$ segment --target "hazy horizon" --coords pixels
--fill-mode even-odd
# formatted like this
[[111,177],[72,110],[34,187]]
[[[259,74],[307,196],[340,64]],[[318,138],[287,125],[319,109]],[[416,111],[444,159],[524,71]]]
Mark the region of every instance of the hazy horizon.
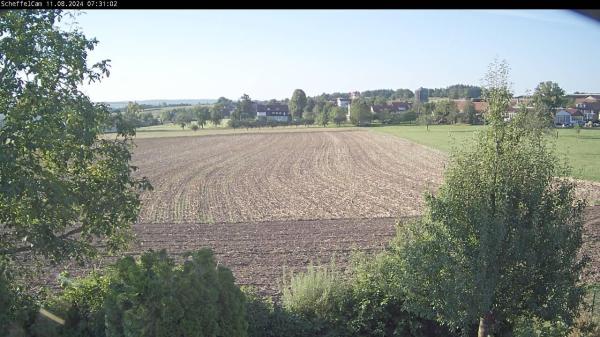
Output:
[[283,99],[291,96],[294,89],[302,88],[310,97],[325,93],[407,88],[414,91],[417,87],[442,88],[455,84],[481,85],[481,79],[494,58],[506,59],[511,67],[511,78],[515,95],[521,95],[533,90],[540,81],[555,81],[567,92],[600,92],[600,63],[596,60],[600,52],[600,24],[573,12],[559,10],[253,10],[128,11],[89,11],[78,17],[79,25],[87,37],[96,37],[100,43],[89,55],[90,63],[111,58],[111,76],[100,83],[85,87],[85,91],[94,101],[105,102],[157,100],[215,99],[222,96],[235,100],[245,93],[255,100]]

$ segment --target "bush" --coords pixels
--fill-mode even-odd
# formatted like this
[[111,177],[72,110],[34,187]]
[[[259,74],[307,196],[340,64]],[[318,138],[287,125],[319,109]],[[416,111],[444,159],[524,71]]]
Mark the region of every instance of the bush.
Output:
[[117,264],[114,278],[110,285],[110,290],[105,302],[107,336],[113,337],[138,336],[246,336],[247,325],[244,313],[243,295],[235,285],[233,276],[228,269],[216,265],[210,250],[204,249],[188,255],[183,265],[177,267],[164,251],[158,252],[151,252],[143,254],[139,262],[130,257],[120,260]]
[[292,312],[300,314],[310,318],[316,318],[328,320],[336,318],[340,303],[339,300],[343,298],[348,290],[345,282],[332,264],[332,267],[315,267],[310,265],[305,273],[295,274],[291,274],[289,278],[284,277],[282,293],[282,301],[284,308]]
[[233,119],[229,119],[227,123],[227,126],[232,128],[235,129],[240,127],[241,126],[241,122],[239,120]]
[[109,290],[110,277],[94,272],[86,277],[74,280],[70,280],[67,275],[61,275],[63,286],[63,292],[59,295],[48,300],[43,307],[53,314],[64,320],[64,325],[58,324],[40,316],[38,316],[31,329],[34,335],[48,337],[52,336],[71,337],[102,337],[106,336],[105,331],[104,317],[105,313],[104,306],[104,302]]
[[0,257],[0,336],[18,336],[25,335],[35,320],[37,310],[38,310],[37,302],[34,296],[28,294],[27,290],[16,282],[11,271],[12,269],[8,261]]
[[292,313],[284,309],[279,305],[275,304],[271,298],[266,298],[260,297],[252,288],[241,288],[245,295],[246,303],[246,315],[248,322],[248,337],[280,337],[282,336],[291,337],[317,336],[318,330],[311,321],[297,314]]
[[334,267],[324,268],[309,267],[306,273],[291,276],[283,291],[282,304],[289,314],[296,314],[309,321],[316,335],[380,337],[395,336],[452,336],[448,331],[432,321],[424,319],[403,309],[404,296],[397,278],[398,269],[393,255],[384,253],[374,259],[365,255],[355,256],[350,275],[345,279]]
[[197,124],[192,124],[191,126],[191,130],[196,131],[200,128],[199,127]]
[[38,322],[33,329],[36,336],[82,337],[87,336],[101,337],[162,336],[239,336],[243,337],[247,335],[247,326],[243,295],[234,282],[234,278],[229,270],[216,264],[210,250],[204,249],[193,253],[188,253],[183,264],[177,265],[167,255],[165,251],[144,253],[138,262],[131,257],[122,258],[103,275],[94,273],[88,277],[74,281],[67,285],[62,294],[48,302],[49,311],[66,320],[63,326],[42,321]]
[[346,321],[350,329],[352,336],[371,336],[375,337],[394,336],[451,336],[450,332],[430,320],[424,319],[415,314],[406,311],[403,307],[405,297],[398,276],[398,265],[395,257],[389,254],[384,253],[374,257],[363,254],[359,254],[354,257],[350,284],[351,292],[349,300],[347,300],[342,321]]

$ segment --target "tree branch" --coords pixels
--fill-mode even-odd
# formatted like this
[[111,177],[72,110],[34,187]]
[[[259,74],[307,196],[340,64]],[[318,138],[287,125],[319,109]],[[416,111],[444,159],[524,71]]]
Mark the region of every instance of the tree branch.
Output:
[[[0,250],[0,255],[11,255],[32,250],[34,248],[31,246],[20,246],[22,247],[17,247],[8,249]],[[62,240],[67,238],[75,234],[82,232],[84,226],[80,226],[73,229],[59,236],[55,237],[55,239]]]

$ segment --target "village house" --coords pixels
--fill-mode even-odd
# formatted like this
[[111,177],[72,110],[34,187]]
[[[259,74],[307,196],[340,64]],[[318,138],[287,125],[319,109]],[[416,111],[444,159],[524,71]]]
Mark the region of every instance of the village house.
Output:
[[599,119],[600,105],[600,99],[599,99],[591,95],[584,98],[576,98],[575,103],[576,109],[579,110],[582,115],[585,122],[590,121],[594,121]]
[[283,104],[257,104],[256,109],[257,113],[256,114],[257,118],[263,117],[267,120],[272,120],[276,121],[285,122],[289,121],[289,109],[287,105]]
[[340,107],[344,108],[348,108],[351,102],[351,100],[347,98],[337,98],[337,106]]
[[564,109],[560,109],[555,115],[554,121],[555,125],[571,125],[571,114]]
[[406,111],[410,109],[412,106],[409,102],[391,102],[390,104],[382,105],[374,105],[370,107],[372,113],[380,113],[384,111],[387,111],[392,114],[398,114]]
[[391,104],[392,110],[391,108],[391,113],[400,113],[411,109],[412,108],[412,104],[408,102],[402,101],[392,101]]
[[[487,108],[488,104],[484,101],[480,99],[474,99],[470,101],[472,102],[477,113],[478,114],[483,114]],[[462,113],[464,113],[466,105],[469,100],[467,99],[457,99],[453,100],[456,105],[458,110]]]

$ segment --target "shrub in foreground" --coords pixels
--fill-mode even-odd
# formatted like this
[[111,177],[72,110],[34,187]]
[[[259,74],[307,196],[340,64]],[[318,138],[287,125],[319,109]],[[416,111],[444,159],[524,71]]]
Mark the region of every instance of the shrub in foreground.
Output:
[[342,275],[334,267],[322,268],[309,267],[306,273],[294,275],[290,278],[283,292],[282,304],[288,313],[295,314],[310,321],[320,336],[348,336],[381,337],[396,336],[400,337],[421,336],[453,336],[434,321],[424,319],[403,309],[404,297],[398,281],[398,272],[392,255],[383,252],[375,258],[364,255],[354,256],[354,262],[348,275]]
[[226,268],[216,265],[211,250],[204,249],[185,256],[183,264],[177,265],[164,251],[144,253],[137,262],[133,257],[127,257],[120,260],[103,275],[95,274],[68,284],[62,294],[48,303],[49,310],[65,320],[64,325],[52,324],[43,321],[39,321],[36,335],[73,337],[77,336],[114,337],[150,336],[154,337],[183,336],[211,337],[216,336],[246,336],[247,327],[243,294],[235,284],[232,273]]

